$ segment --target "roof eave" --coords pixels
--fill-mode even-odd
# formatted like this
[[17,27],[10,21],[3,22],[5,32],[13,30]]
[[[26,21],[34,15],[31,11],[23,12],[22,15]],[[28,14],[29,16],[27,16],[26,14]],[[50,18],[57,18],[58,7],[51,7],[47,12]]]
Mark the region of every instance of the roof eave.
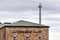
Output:
[[51,26],[3,26],[6,27],[28,27],[39,28],[49,28]]

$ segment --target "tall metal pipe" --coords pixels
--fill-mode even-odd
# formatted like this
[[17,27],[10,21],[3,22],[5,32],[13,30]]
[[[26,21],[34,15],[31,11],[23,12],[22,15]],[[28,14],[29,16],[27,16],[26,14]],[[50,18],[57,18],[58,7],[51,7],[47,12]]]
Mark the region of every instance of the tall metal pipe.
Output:
[[41,2],[38,7],[39,7],[39,24],[41,24],[41,9],[42,7]]

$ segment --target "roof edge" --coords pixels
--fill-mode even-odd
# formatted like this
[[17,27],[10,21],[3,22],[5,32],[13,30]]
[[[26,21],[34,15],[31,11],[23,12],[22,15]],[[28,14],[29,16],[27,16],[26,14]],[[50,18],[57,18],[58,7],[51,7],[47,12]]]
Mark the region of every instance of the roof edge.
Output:
[[3,26],[5,27],[1,27],[0,30],[1,28],[10,27],[22,27],[29,28],[27,27],[32,28],[49,28],[51,26]]

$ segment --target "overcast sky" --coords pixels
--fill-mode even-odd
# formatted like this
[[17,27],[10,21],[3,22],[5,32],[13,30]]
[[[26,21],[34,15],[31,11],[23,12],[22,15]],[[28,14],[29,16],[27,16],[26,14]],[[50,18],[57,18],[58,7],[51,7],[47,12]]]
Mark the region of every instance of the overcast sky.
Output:
[[39,19],[38,20],[39,16],[38,7],[39,3],[41,3],[43,7],[42,8],[42,24],[49,25],[50,26],[49,35],[49,40],[60,40],[60,1],[58,0],[0,0],[0,22],[8,22],[6,21],[11,22],[13,22],[21,20],[25,20],[37,23],[40,21],[38,21]]

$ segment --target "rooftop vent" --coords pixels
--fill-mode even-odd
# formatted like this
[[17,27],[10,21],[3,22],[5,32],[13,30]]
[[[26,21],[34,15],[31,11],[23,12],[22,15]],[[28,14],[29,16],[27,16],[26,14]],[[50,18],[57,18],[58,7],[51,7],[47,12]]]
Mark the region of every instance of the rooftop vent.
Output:
[[4,22],[4,24],[12,24],[9,22]]

